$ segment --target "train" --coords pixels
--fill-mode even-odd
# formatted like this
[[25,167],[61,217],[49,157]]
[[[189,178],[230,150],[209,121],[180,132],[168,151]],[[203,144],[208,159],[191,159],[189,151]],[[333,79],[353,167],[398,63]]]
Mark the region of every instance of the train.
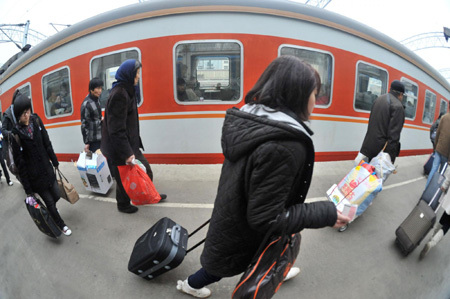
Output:
[[450,95],[450,84],[444,77],[421,58],[393,39],[365,25],[330,11],[286,0],[162,0],[135,4],[103,13],[73,25],[41,42],[19,57],[0,76],[0,99],[2,112],[10,106],[13,92],[17,89],[31,98],[33,111],[39,114],[47,128],[57,156],[61,161],[75,161],[84,147],[80,127],[80,105],[87,95],[89,80],[95,77],[103,79],[104,87],[100,102],[104,108],[117,68],[127,59],[139,59],[143,64],[139,88],[138,107],[144,154],[152,164],[216,164],[224,162],[221,147],[221,130],[226,110],[244,105],[245,96],[271,61],[281,55],[294,55],[312,65],[320,74],[322,85],[309,125],[314,132],[313,138],[317,161],[353,160],[359,150],[366,132],[372,102],[380,95],[388,91],[391,80],[401,80],[406,86],[404,101],[406,118],[401,137],[401,155],[420,155],[432,152],[432,145],[429,138],[429,128],[441,113],[448,111]]

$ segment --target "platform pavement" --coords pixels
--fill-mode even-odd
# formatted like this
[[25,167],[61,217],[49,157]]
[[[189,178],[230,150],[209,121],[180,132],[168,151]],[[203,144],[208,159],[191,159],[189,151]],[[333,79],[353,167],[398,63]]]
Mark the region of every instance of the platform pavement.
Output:
[[[184,279],[199,267],[201,247],[190,253],[179,267],[152,281],[146,281],[127,271],[128,260],[135,240],[162,216],[170,217],[191,231],[210,217],[222,165],[152,165],[157,189],[169,196],[164,203],[140,207],[136,214],[122,214],[117,211],[114,198],[114,187],[107,195],[99,195],[85,190],[73,163],[65,162],[59,167],[81,194],[81,199],[74,206],[62,200],[57,205],[63,218],[74,232],[70,237],[63,236],[56,240],[50,239],[39,232],[29,217],[24,206],[24,192],[17,180],[11,188],[3,181],[0,187],[0,299],[43,298],[110,298],[191,298],[178,292],[175,287],[177,279]],[[296,264],[302,271],[298,277],[284,285],[273,298],[311,298],[315,299],[346,298],[419,298],[450,299],[450,250],[450,236],[446,238],[421,261],[417,258],[426,241],[408,257],[403,257],[394,245],[394,231],[415,205],[425,185],[422,168],[427,156],[415,156],[397,158],[398,173],[390,177],[370,208],[344,232],[340,233],[331,228],[303,231],[301,250]],[[325,191],[334,183],[338,182],[352,166],[352,161],[316,163],[308,200],[312,201],[325,199]],[[211,286],[212,298],[229,298],[239,276],[223,280]],[[190,243],[200,240],[205,231],[201,231]]]

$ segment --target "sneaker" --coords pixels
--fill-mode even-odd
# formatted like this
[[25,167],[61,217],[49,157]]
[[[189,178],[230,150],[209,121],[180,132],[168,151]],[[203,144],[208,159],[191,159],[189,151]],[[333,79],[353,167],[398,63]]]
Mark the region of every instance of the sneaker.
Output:
[[8,183],[9,186],[12,186],[13,184],[12,180],[11,182],[10,180]]
[[205,298],[210,296],[211,295],[211,291],[207,288],[204,287],[200,289],[195,289],[190,286],[189,285],[187,279],[183,281],[179,280],[177,282],[177,290],[198,298]]
[[284,282],[285,282],[297,276],[300,272],[301,271],[300,268],[296,267],[292,267],[289,271],[285,278],[284,277]]
[[72,232],[68,227],[69,226],[64,226],[62,229],[63,234],[67,236],[69,236],[73,233]]
[[138,211],[138,208],[136,206],[130,205],[126,207],[118,207],[119,212],[131,214],[132,213],[134,213]]

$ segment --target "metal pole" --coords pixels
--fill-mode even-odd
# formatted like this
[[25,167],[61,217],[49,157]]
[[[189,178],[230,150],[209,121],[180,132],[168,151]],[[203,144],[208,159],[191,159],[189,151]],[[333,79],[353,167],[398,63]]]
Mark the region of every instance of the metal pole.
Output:
[[30,22],[28,19],[27,21],[24,28],[24,33],[23,38],[22,47],[26,47],[25,46],[27,43],[28,32],[29,28]]

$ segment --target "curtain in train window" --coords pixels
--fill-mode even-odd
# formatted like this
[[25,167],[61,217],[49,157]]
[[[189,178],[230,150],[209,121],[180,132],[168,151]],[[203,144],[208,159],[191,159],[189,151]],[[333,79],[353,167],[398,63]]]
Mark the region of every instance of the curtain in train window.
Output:
[[[105,108],[106,104],[113,82],[116,82],[115,75],[117,70],[122,63],[126,60],[130,59],[134,59],[139,60],[139,54],[137,50],[127,50],[119,52],[112,53],[99,57],[92,59],[91,64],[91,79],[96,78],[100,78],[103,82],[103,91],[99,99],[101,108]],[[141,82],[139,82],[137,89],[139,91],[136,96],[137,96],[137,101],[139,107],[143,101],[141,93]],[[88,87],[86,85],[86,90]]]
[[174,66],[174,94],[177,101],[182,102],[210,103],[222,101],[231,101],[236,102],[241,99],[242,87],[241,68],[242,52],[240,43],[231,41],[212,41],[208,42],[186,42],[178,44],[175,49]]
[[436,95],[430,91],[426,91],[425,98],[424,109],[422,121],[428,124],[432,124],[434,120],[435,113],[436,107]]
[[316,99],[316,106],[329,106],[331,102],[332,81],[333,71],[333,60],[331,55],[326,53],[316,51],[308,49],[289,47],[283,46],[280,51],[280,55],[290,55],[295,56],[308,63],[317,70],[320,76],[321,80],[321,89]]
[[359,62],[357,66],[357,78],[355,98],[355,108],[357,109],[369,111],[371,110],[373,103],[377,97],[387,92],[387,80],[388,76],[387,71],[365,63]]
[[440,104],[439,115],[447,113],[448,109],[448,105],[447,101],[446,101],[443,99],[441,99]]
[[403,82],[405,86],[405,91],[403,99],[403,103],[405,108],[405,117],[410,119],[414,119],[416,115],[417,106],[418,92],[418,86],[414,83],[411,82],[404,79],[400,81]]
[[55,117],[60,116],[66,116],[72,114],[73,110],[72,98],[70,84],[70,80],[69,69],[66,67],[53,72],[49,74],[43,76],[42,81],[44,104],[44,108],[47,118]]

